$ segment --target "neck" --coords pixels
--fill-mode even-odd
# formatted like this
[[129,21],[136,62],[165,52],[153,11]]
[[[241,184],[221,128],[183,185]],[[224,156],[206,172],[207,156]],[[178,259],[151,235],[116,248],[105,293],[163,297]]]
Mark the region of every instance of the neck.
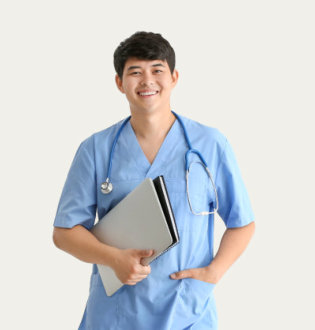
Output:
[[130,122],[135,133],[138,138],[143,139],[149,139],[164,138],[172,126],[176,119],[176,118],[173,114],[170,109],[164,112],[142,113],[132,113],[131,117]]

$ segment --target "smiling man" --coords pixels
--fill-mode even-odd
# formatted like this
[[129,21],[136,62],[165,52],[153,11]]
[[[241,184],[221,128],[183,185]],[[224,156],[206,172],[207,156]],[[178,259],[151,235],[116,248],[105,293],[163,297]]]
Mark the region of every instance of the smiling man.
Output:
[[[56,246],[85,262],[93,264],[88,302],[79,329],[168,330],[197,329],[217,329],[217,318],[213,289],[227,270],[245,249],[254,231],[254,218],[248,195],[230,144],[220,131],[179,115],[172,111],[170,104],[171,93],[178,80],[178,73],[175,67],[175,53],[169,42],[159,34],[138,31],[119,45],[114,54],[117,87],[128,99],[131,117],[123,127],[122,121],[93,135],[82,142],[74,158],[60,199],[54,224],[54,241]],[[164,176],[181,240],[179,244],[158,258],[149,266],[142,266],[141,259],[153,255],[153,250],[118,249],[100,242],[89,232],[95,221],[96,211],[100,219],[147,177],[154,178],[159,175]],[[112,296],[107,296],[101,281],[96,264],[103,264],[112,268],[124,286]],[[213,251],[213,236],[214,214],[217,210],[227,227],[215,257]],[[102,194],[101,185],[105,181],[113,142],[118,139],[112,159],[111,180],[115,189],[109,194]],[[190,169],[188,178],[189,190],[185,180],[185,155],[190,148],[198,151],[190,151],[189,158]],[[207,163],[207,169],[200,163],[201,159]]]

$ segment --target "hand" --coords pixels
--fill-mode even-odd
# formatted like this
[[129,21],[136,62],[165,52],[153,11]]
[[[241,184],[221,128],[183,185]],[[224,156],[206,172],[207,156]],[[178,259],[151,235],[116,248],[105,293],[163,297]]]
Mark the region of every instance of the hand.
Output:
[[141,263],[143,258],[152,256],[155,252],[152,250],[147,250],[127,249],[123,250],[117,249],[114,257],[111,266],[115,272],[116,275],[120,281],[124,284],[130,285],[134,285],[141,281],[145,278],[150,274],[151,270],[150,266],[143,266]]
[[194,268],[181,271],[171,274],[170,277],[175,280],[187,278],[191,278],[206,282],[213,284],[216,284],[218,281],[216,277],[211,271],[211,270],[208,265],[207,267],[199,268]]

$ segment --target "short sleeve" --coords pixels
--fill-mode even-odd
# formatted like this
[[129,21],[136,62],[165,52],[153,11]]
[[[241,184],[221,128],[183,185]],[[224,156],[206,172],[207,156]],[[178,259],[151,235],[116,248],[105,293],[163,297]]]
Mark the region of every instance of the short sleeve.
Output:
[[73,228],[76,225],[82,225],[88,229],[91,229],[94,224],[96,212],[96,179],[95,168],[94,145],[93,135],[80,144],[72,163],[64,186],[58,206],[54,224],[55,227]]
[[241,173],[231,146],[228,140],[225,137],[225,146],[223,150],[217,172],[216,181],[216,186],[218,195],[219,205],[218,213],[224,222],[227,228],[241,227],[246,225],[255,220],[249,197],[244,183],[242,178]]

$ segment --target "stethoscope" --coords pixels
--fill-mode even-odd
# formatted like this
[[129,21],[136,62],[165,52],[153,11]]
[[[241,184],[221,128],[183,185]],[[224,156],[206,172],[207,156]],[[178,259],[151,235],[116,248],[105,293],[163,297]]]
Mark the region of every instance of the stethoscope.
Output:
[[[192,148],[186,129],[183,123],[181,118],[173,110],[172,112],[175,116],[180,124],[183,130],[186,142],[188,146],[188,149],[185,155],[186,184],[187,198],[191,212],[196,215],[207,215],[217,213],[219,205],[217,191],[211,174],[209,170],[206,162],[201,154],[198,150]],[[200,163],[205,170],[210,180],[215,193],[216,205],[215,209],[210,212],[206,211],[200,212],[195,212],[192,207],[190,198],[189,193],[188,179],[190,168],[193,163]],[[119,137],[123,129],[129,120],[130,120],[131,116],[130,116],[124,120],[119,129],[114,139],[111,150],[109,160],[109,164],[107,172],[107,177],[105,181],[101,185],[101,191],[103,194],[107,194],[111,193],[113,189],[113,185],[110,180],[112,161],[115,148]],[[197,155],[201,161],[194,161],[189,166],[188,161],[188,157],[190,153]]]

